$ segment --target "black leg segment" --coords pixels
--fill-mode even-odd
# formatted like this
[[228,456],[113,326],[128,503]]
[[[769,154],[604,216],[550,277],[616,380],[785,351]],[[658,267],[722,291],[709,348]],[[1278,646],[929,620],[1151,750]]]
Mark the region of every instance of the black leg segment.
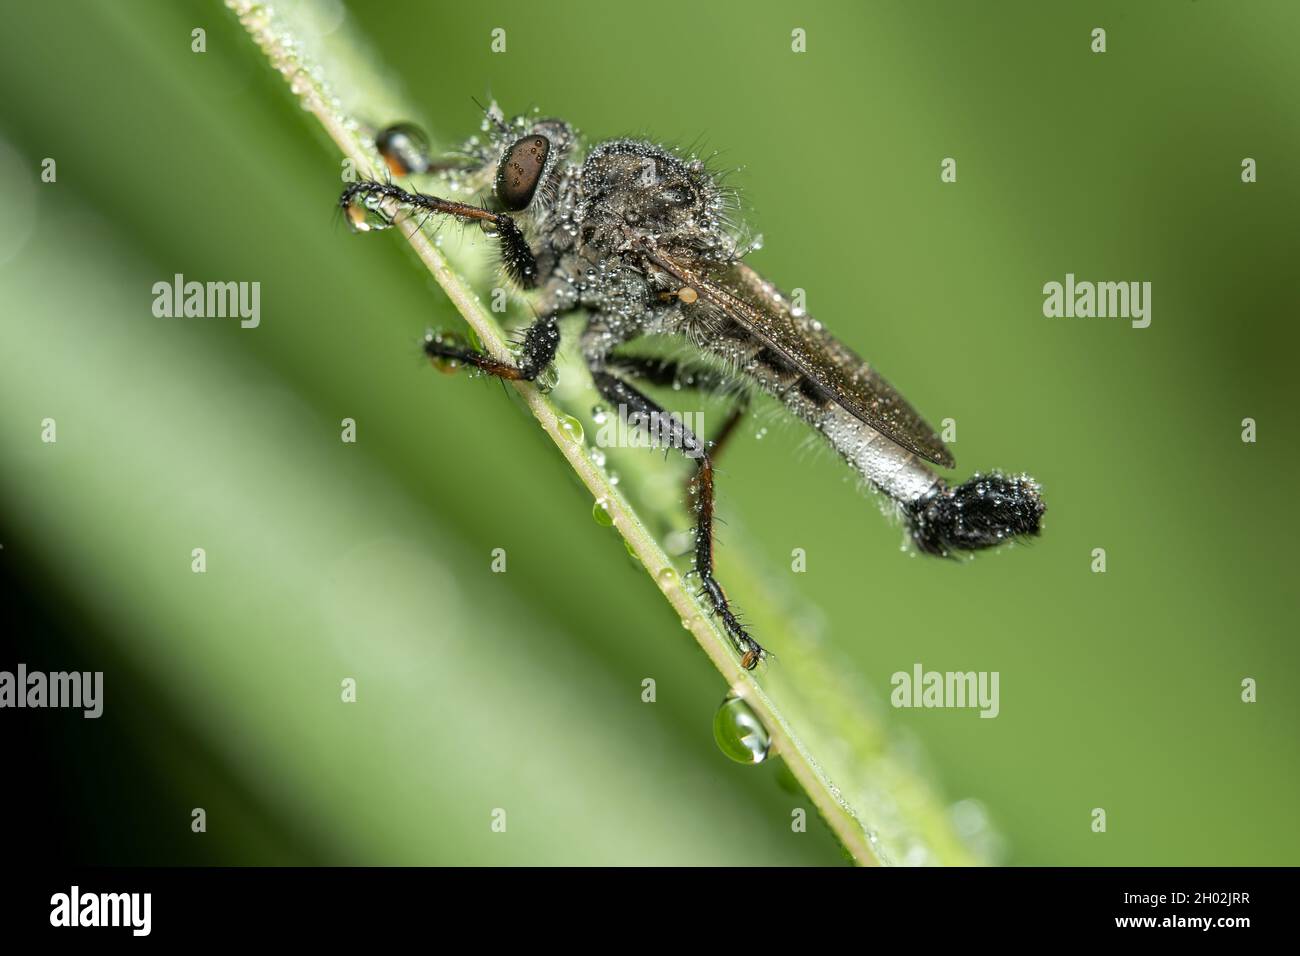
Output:
[[715,464],[725,444],[734,432],[749,405],[749,393],[743,389],[735,391],[732,381],[718,370],[705,365],[688,365],[675,359],[615,354],[608,359],[607,368],[631,379],[662,387],[678,387],[703,392],[729,391],[734,394],[734,405],[719,431],[706,445],[712,459]]
[[689,487],[692,507],[697,520],[694,559],[694,568],[713,609],[742,656],[741,663],[747,669],[754,669],[767,653],[748,633],[731,609],[724,591],[714,575],[713,557],[714,479],[713,463],[703,444],[676,415],[669,413],[626,381],[603,369],[593,369],[592,374],[597,389],[604,398],[624,412],[628,424],[646,428],[660,444],[678,449],[697,462],[697,470]]
[[554,360],[560,341],[558,325],[554,315],[536,319],[524,333],[518,364],[502,362],[485,353],[469,348],[460,337],[438,332],[430,333],[424,341],[424,350],[431,360],[466,363],[484,372],[504,379],[532,381]]
[[507,275],[523,288],[535,288],[539,281],[539,271],[536,259],[517,223],[507,214],[422,193],[412,193],[391,184],[368,180],[351,184],[341,194],[339,204],[345,215],[351,217],[356,209],[353,203],[391,203],[431,215],[448,215],[463,223],[477,223],[487,232],[498,240],[503,268]]

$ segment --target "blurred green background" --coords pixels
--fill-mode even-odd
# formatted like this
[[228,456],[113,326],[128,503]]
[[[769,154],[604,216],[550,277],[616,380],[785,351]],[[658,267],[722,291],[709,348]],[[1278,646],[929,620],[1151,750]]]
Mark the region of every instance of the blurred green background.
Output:
[[[339,156],[218,3],[23,4],[8,16],[0,66],[0,303],[0,539],[14,664],[107,671],[106,717],[6,711],[0,727],[31,767],[17,801],[34,822],[29,839],[80,861],[158,862],[823,864],[843,861],[829,830],[791,833],[790,811],[808,800],[779,786],[779,767],[740,768],[716,751],[709,724],[725,686],[613,533],[590,520],[590,499],[518,401],[493,384],[430,373],[415,345],[427,326],[457,326],[459,316],[392,237],[354,238],[332,216]],[[568,117],[591,139],[632,133],[719,150],[767,243],[751,261],[880,367],[932,421],[956,418],[958,470],[1027,469],[1043,482],[1050,511],[1042,541],[964,564],[912,559],[839,462],[769,415],[750,420],[721,467],[722,581],[738,539],[821,615],[826,643],[884,699],[895,670],[999,670],[1002,713],[885,710],[894,732],[922,744],[947,797],[981,802],[1015,864],[1299,864],[1294,541],[1300,528],[1285,482],[1295,470],[1295,302],[1300,11],[1291,3],[1000,4],[582,3],[355,4],[345,14],[448,144],[478,128],[473,96]],[[1082,279],[1152,281],[1152,324],[1043,317],[1041,286],[1070,272]],[[152,286],[172,277],[262,282],[262,323],[153,317]],[[190,807],[208,810],[208,834],[189,833]],[[358,680],[358,703],[339,705],[341,678]],[[358,421],[358,444],[339,442],[341,418]],[[940,184],[942,158],[958,159],[958,183]],[[1240,702],[1242,678],[1258,680],[1259,703]],[[807,550],[807,574],[788,572],[793,547]],[[1094,26],[1108,29],[1108,52],[1089,52]],[[190,573],[193,547],[207,549],[208,573]],[[1258,161],[1259,182],[1240,182],[1242,158]],[[38,182],[44,157],[57,160],[57,183]],[[1242,418],[1258,421],[1259,442],[1240,441]],[[489,52],[494,27],[507,29],[507,53]],[[807,30],[807,53],[790,52],[792,28]],[[507,809],[507,833],[490,832],[492,809]],[[40,442],[44,418],[57,420],[58,444]],[[193,28],[207,29],[207,53],[190,52]],[[657,703],[641,702],[642,678],[656,678]],[[490,573],[496,547],[508,551],[508,573]],[[1092,808],[1107,810],[1107,833],[1091,832]],[[1107,573],[1089,570],[1096,547],[1107,549]]]

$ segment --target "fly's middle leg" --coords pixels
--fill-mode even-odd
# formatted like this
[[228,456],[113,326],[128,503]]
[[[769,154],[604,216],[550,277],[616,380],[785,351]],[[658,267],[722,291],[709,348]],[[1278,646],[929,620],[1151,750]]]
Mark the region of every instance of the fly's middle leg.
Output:
[[741,665],[752,670],[766,655],[765,650],[749,634],[732,610],[724,590],[715,577],[713,562],[714,478],[713,462],[702,441],[689,430],[678,416],[669,413],[622,378],[605,369],[592,369],[593,379],[600,394],[624,414],[628,425],[646,428],[664,446],[678,448],[698,464],[690,488],[690,498],[696,521],[694,568],[714,612],[722,622],[729,636],[742,655]]
[[453,365],[462,362],[501,379],[533,381],[554,360],[560,341],[556,316],[545,316],[535,320],[524,332],[517,362],[513,364],[498,360],[485,353],[469,348],[461,337],[443,332],[428,333],[422,346],[427,356],[436,363]]

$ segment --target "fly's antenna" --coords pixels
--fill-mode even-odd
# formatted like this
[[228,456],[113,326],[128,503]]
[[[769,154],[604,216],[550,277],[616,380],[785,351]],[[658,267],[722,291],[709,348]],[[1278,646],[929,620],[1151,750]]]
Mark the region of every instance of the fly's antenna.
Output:
[[[503,136],[508,136],[510,132],[510,127],[505,123],[504,119],[489,107],[486,107],[475,98],[471,96],[471,99],[484,115],[486,119],[494,125],[499,133]],[[493,106],[497,105],[493,102]]]
[[1015,538],[1037,536],[1041,530],[1041,520],[1046,508],[1039,484],[1026,474],[1010,476],[994,472],[985,475],[977,474],[956,488],[949,488],[942,482],[904,509],[911,536],[920,550],[928,554],[946,557],[956,556],[955,552],[975,551],[1003,544]]

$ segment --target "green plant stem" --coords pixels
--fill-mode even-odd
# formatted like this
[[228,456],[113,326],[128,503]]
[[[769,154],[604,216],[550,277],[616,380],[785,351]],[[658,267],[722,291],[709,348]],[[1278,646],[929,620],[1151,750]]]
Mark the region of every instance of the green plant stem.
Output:
[[[596,500],[603,502],[615,528],[736,696],[743,698],[767,728],[773,746],[854,861],[862,865],[883,862],[871,828],[796,731],[793,720],[765,689],[757,674],[743,669],[731,642],[702,601],[685,586],[666,552],[603,468],[592,460],[584,444],[563,427],[564,415],[548,396],[530,383],[512,382],[521,399]],[[410,118],[391,89],[379,82],[357,43],[333,37],[330,50],[305,51],[288,16],[246,0],[226,0],[252,38],[355,169],[358,176],[374,178],[381,165],[364,129],[321,70],[327,62],[334,83],[348,82],[352,105],[395,118]],[[464,277],[412,218],[399,218],[395,224],[490,354],[505,361],[513,357],[501,326],[489,313]],[[934,851],[949,862],[969,862],[959,844],[945,832],[927,842],[948,848]],[[831,667],[822,667],[812,678],[825,687],[839,686]],[[295,9],[294,17],[310,17],[310,6]],[[801,664],[801,674],[808,676],[816,662]],[[853,692],[846,689],[837,699],[849,699]],[[938,822],[919,829],[942,829]],[[868,721],[855,713],[850,720]]]

